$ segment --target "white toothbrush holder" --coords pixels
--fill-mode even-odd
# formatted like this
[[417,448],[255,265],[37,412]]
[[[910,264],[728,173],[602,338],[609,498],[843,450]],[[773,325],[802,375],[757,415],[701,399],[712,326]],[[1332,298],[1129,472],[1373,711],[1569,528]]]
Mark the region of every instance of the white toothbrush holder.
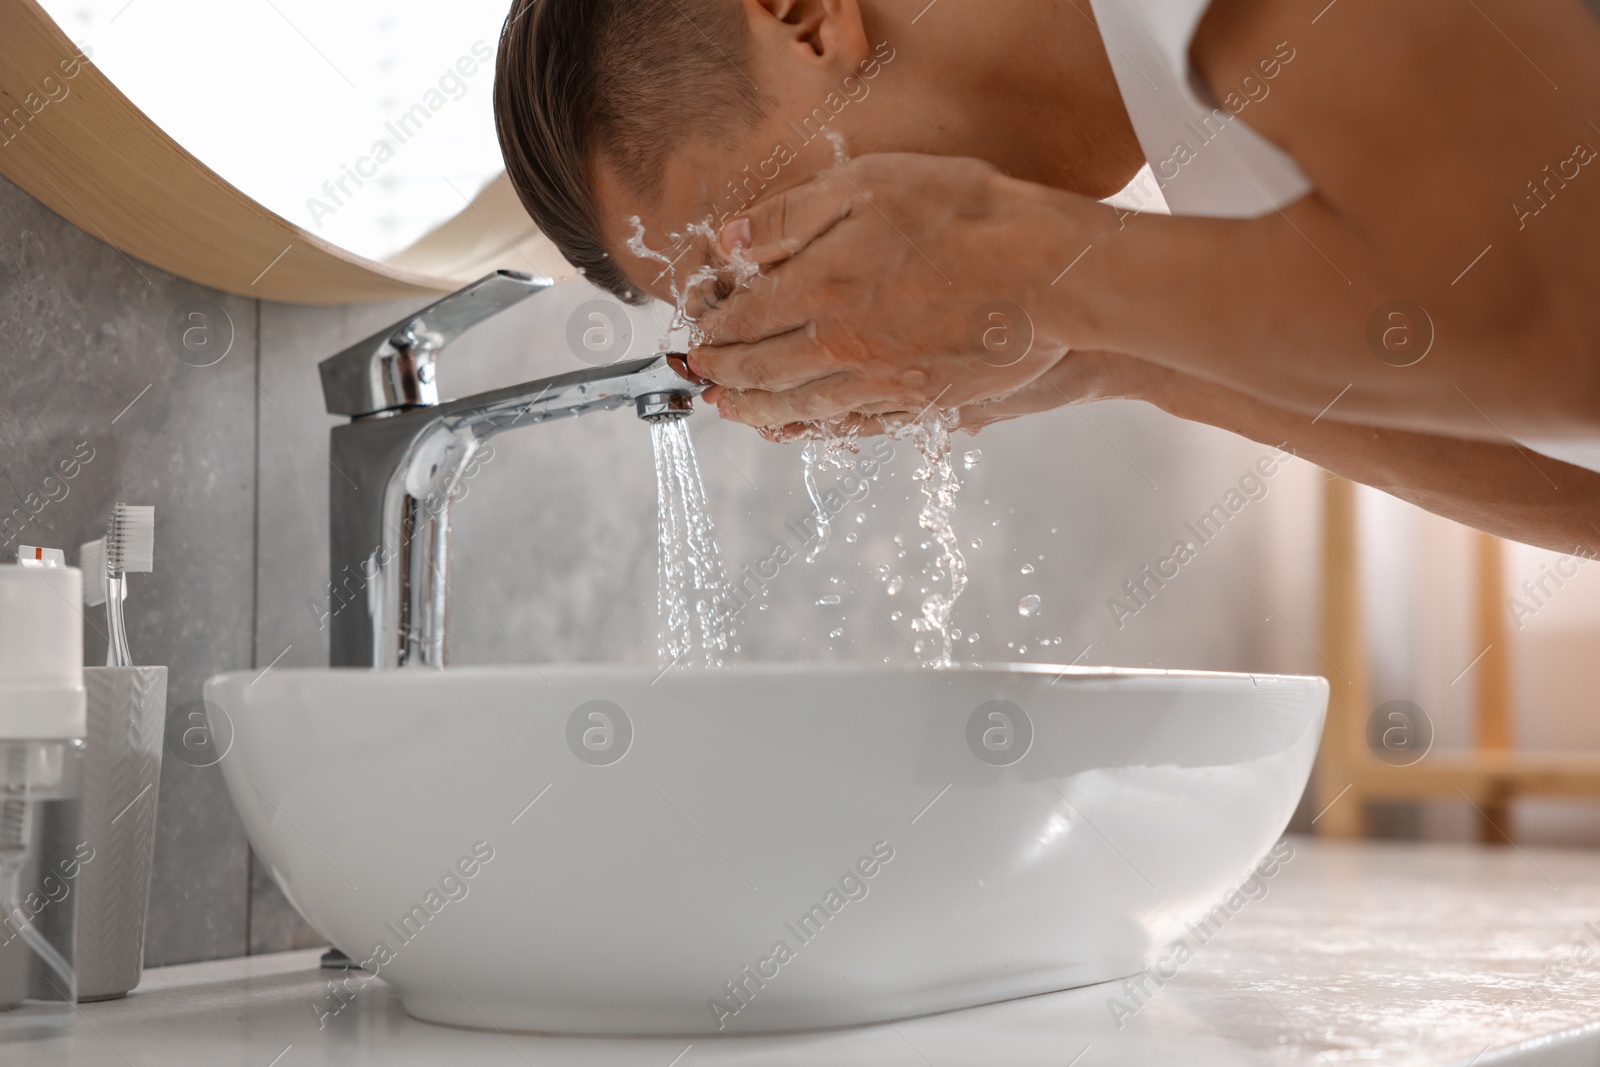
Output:
[[79,841],[93,848],[92,859],[81,866],[76,930],[79,1002],[119,998],[137,986],[141,978],[147,910],[149,901],[165,718],[167,669],[164,665],[129,667],[88,667],[83,670],[87,697],[87,733]]

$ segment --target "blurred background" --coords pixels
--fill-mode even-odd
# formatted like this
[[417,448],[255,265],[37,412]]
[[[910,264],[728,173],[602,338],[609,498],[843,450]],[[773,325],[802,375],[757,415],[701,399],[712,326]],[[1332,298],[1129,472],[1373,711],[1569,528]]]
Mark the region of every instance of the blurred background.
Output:
[[[169,719],[182,723],[212,672],[326,664],[328,430],[315,363],[424,302],[310,308],[221,294],[126,258],[0,179],[0,362],[8,378],[0,408],[5,554],[21,542],[69,549],[98,534],[114,499],[157,506],[156,572],[135,577],[127,615],[136,656],[170,666]],[[955,610],[959,660],[1335,674],[1324,623],[1323,472],[1292,458],[1259,476],[1270,447],[1174,420],[1139,404],[1116,402],[1052,412],[956,438],[961,487],[956,525],[970,580]],[[45,5],[141,107],[220,173],[281,215],[367,256],[388,255],[460,209],[500,168],[488,120],[490,71],[465,79],[418,140],[317,226],[307,205],[479,40],[494,42],[505,3],[317,5],[280,0],[246,16],[186,3],[79,1]],[[1356,490],[1356,570],[1335,575],[1356,598],[1368,675],[1364,707],[1409,700],[1427,719],[1438,755],[1471,749],[1486,664],[1504,663],[1513,747],[1600,753],[1600,566],[1521,546],[1504,547],[1498,587],[1480,596],[1478,550],[1470,532],[1373,491]],[[622,413],[533,428],[499,438],[458,499],[451,656],[456,665],[564,661],[656,663],[656,499],[648,428]],[[879,477],[834,517],[832,542],[816,561],[788,563],[738,620],[739,661],[914,662],[912,618],[934,561],[917,521],[919,456],[896,441]],[[170,752],[163,768],[148,963],[155,965],[317,943],[250,853],[216,767],[190,767]],[[441,392],[454,396],[655,350],[666,334],[663,308],[625,309],[578,281],[547,292],[477,330],[442,357]],[[702,410],[689,423],[730,575],[786,546],[797,552],[810,512],[798,446],[775,446]],[[1465,797],[1371,802],[1360,829],[1395,838],[1478,840],[1481,818]],[[1501,828],[1517,841],[1600,847],[1600,803],[1513,798]],[[1219,503],[1229,519],[1159,588],[1144,576]],[[196,306],[207,310],[221,356],[205,363],[174,340],[173,324]],[[86,446],[92,454],[62,499],[37,507],[39,477]],[[1308,832],[1338,785],[1315,783],[1290,828]],[[1503,636],[1487,656],[1477,613],[1485,600],[1503,608]],[[1531,610],[1525,586],[1556,566],[1575,573]],[[608,328],[599,348],[575,343],[598,313]],[[90,663],[103,653],[103,639],[88,633]]]

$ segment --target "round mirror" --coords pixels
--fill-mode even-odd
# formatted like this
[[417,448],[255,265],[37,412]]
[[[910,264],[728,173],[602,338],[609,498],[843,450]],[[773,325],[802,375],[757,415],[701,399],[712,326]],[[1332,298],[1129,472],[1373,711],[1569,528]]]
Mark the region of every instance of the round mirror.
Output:
[[312,233],[368,259],[386,260],[462,209],[502,170],[491,110],[494,51],[508,6],[505,0],[457,0],[449,5],[417,0],[275,0],[220,4],[206,0],[44,0],[43,7],[137,107],[198,159],[267,209]]

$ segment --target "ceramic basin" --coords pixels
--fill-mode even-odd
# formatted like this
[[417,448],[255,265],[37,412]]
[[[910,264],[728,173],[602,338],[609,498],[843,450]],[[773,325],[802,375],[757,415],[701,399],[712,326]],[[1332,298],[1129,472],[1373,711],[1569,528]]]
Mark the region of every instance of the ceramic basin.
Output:
[[[589,666],[422,671],[280,670],[219,675],[205,686],[223,771],[254,848],[308,922],[399,990],[408,1013],[425,1020],[471,1027],[586,1033],[685,1034],[794,1030],[889,1020],[1115,979],[1140,971],[1191,920],[1221,903],[1283,831],[1309,774],[1328,695],[1323,678],[1008,665],[933,671],[803,665],[692,672]],[[336,1015],[346,996],[335,992],[315,1010]]]

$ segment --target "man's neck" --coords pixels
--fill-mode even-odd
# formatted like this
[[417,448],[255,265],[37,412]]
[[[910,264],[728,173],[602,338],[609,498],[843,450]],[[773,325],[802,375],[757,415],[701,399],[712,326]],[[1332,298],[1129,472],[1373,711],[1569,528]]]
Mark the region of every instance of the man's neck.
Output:
[[860,0],[870,39],[888,41],[896,50],[901,107],[915,109],[930,136],[950,145],[942,151],[984,158],[1015,177],[1102,198],[1122,188],[1144,162],[1088,0],[985,0],[980,4],[918,0]]

